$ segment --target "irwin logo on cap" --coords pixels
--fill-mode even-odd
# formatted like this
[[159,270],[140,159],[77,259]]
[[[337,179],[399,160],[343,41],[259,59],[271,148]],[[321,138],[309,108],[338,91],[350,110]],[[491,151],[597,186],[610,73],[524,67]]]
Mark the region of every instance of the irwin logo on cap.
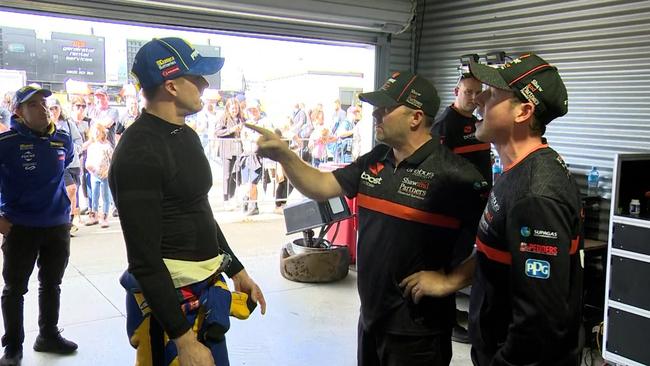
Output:
[[389,78],[384,84],[381,88],[381,90],[387,90],[397,81],[393,78]]
[[530,54],[525,54],[527,55],[523,55],[499,67],[501,69],[503,69],[511,67],[515,64],[518,64],[522,62],[522,59],[526,58],[530,56]]
[[180,71],[180,68],[177,66],[173,66],[173,67],[163,70],[161,74],[164,77],[170,76],[169,75]]

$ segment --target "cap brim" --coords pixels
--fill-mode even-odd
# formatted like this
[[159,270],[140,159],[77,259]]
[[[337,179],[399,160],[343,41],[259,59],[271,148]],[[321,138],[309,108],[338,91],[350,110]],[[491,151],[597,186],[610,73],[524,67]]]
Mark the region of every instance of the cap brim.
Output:
[[502,78],[498,70],[492,67],[478,63],[473,60],[470,60],[470,64],[469,66],[471,74],[478,80],[487,85],[500,89],[509,90],[511,89],[507,82]]
[[195,75],[210,75],[215,74],[220,71],[223,66],[225,59],[220,57],[205,57],[201,56],[197,61],[188,71],[186,74]]
[[388,95],[385,91],[380,90],[378,91],[363,93],[359,94],[359,99],[362,101],[370,104],[377,107],[384,107],[388,108],[396,106],[401,104]]
[[19,104],[23,103],[27,101],[33,97],[35,95],[40,93],[41,94],[46,98],[52,95],[51,91],[47,89],[37,89],[23,97],[18,103]]

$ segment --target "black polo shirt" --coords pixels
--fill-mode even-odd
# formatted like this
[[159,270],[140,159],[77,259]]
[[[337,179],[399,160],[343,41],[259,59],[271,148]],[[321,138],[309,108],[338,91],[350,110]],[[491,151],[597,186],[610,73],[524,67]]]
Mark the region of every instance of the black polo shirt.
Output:
[[560,156],[545,144],[541,144],[506,169],[495,184],[480,222],[476,240],[477,250],[477,267],[472,288],[470,307],[470,337],[474,346],[490,365],[577,365],[581,352],[579,333],[581,325],[582,269],[579,251],[583,248],[581,202],[577,185]]
[[492,186],[491,158],[490,155],[491,148],[490,144],[479,141],[475,136],[476,128],[475,123],[479,120],[474,116],[467,117],[461,114],[451,105],[446,108],[435,121],[431,130],[433,134],[440,136],[441,142],[455,153],[460,155],[467,159],[481,172],[488,183]]
[[483,207],[479,193],[488,186],[479,172],[468,162],[441,145],[437,139],[431,139],[409,157],[396,166],[392,148],[385,145],[379,145],[350,165],[334,171],[334,175],[348,197],[356,197],[358,205],[359,231],[357,267],[358,273],[358,286],[361,302],[361,320],[366,329],[380,324],[387,332],[402,334],[430,334],[449,330],[454,320],[454,308],[453,297],[423,299],[417,306],[409,299],[404,299],[399,284],[405,277],[422,270],[449,269],[454,245],[463,227],[474,231]]

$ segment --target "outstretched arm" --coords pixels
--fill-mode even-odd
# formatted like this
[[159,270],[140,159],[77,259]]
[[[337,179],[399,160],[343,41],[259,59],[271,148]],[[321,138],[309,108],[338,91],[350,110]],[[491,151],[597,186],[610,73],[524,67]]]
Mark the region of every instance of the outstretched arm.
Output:
[[286,175],[294,186],[302,193],[308,197],[320,201],[342,195],[343,191],[340,185],[331,172],[323,172],[307,164],[291,151],[285,141],[281,140],[275,133],[262,127],[246,123],[247,127],[257,132],[261,135],[257,142],[258,148],[257,152],[260,156],[269,158],[280,163],[282,166]]

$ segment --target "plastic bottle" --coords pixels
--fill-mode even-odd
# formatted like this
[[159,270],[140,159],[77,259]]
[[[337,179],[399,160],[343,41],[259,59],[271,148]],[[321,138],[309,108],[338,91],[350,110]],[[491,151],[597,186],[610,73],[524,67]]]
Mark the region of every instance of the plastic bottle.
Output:
[[587,196],[590,197],[595,197],[599,195],[599,184],[600,176],[598,171],[596,167],[592,167],[592,168],[588,175],[587,180]]
[[640,213],[640,200],[638,199],[633,199],[630,201],[629,212],[630,216],[637,217],[639,217]]
[[495,182],[498,177],[502,174],[502,167],[500,162],[500,158],[496,157],[492,166],[492,181]]

